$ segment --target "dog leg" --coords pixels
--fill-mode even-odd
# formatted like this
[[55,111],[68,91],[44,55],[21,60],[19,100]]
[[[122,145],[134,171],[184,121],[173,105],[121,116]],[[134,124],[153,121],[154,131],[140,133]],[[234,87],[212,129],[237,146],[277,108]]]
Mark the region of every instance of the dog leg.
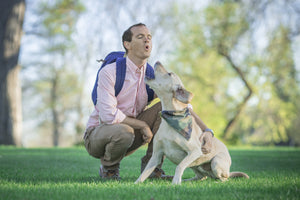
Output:
[[[201,156],[202,155],[203,155],[201,150],[195,150],[190,154],[185,157],[179,164],[176,168],[175,174],[172,183],[175,184],[181,184],[182,178],[183,173],[186,168],[196,160],[198,161]],[[206,158],[205,159],[204,157],[202,162],[205,162]]]
[[161,162],[163,155],[163,153],[161,152],[154,152],[154,153],[146,166],[144,170],[140,176],[135,182],[135,184],[142,182],[150,176],[150,175],[154,170]]
[[222,182],[225,181],[229,178],[230,172],[230,164],[225,158],[224,160],[224,155],[217,154],[212,160],[211,162],[212,172],[215,177],[216,178],[220,179]]
[[207,175],[206,177],[199,169],[198,171],[198,167],[191,167],[191,168],[195,174],[195,177],[187,179],[181,180],[185,182],[189,181],[193,181],[200,180],[202,181],[207,179]]

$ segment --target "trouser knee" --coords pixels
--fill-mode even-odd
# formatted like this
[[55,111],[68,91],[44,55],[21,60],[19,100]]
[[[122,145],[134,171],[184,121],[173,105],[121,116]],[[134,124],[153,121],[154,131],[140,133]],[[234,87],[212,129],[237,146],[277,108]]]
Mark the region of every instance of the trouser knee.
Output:
[[123,126],[122,125],[118,132],[116,132],[111,136],[110,141],[106,144],[105,148],[105,152],[103,158],[101,158],[101,162],[104,166],[108,167],[109,166],[114,166],[120,163],[121,159],[122,160],[126,153],[128,149],[132,144],[134,140],[134,130],[130,127],[126,125]]

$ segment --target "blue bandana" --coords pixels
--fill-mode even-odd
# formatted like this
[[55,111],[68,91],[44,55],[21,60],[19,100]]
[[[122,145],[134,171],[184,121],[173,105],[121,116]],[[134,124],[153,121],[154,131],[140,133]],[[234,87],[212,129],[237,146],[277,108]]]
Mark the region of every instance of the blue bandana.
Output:
[[186,108],[181,111],[161,111],[160,115],[167,123],[179,133],[186,139],[189,140],[191,136],[192,130],[192,117],[190,112],[188,108]]

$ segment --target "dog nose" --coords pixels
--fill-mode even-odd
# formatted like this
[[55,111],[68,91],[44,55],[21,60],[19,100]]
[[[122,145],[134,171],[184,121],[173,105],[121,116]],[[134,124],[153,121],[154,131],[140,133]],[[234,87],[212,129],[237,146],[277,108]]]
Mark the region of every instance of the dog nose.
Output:
[[162,64],[158,61],[157,61],[154,66],[154,70],[155,69]]
[[164,74],[169,72],[164,68],[164,67],[158,60],[155,64],[154,69],[156,73]]

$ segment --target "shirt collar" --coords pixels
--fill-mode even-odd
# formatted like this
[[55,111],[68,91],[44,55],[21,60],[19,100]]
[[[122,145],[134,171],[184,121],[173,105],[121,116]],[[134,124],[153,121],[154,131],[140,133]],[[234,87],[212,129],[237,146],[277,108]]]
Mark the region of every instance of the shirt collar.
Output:
[[141,72],[145,73],[146,67],[145,67],[147,63],[144,64],[141,68],[141,69],[131,61],[129,57],[127,55],[126,59],[126,63],[129,70],[133,72]]

